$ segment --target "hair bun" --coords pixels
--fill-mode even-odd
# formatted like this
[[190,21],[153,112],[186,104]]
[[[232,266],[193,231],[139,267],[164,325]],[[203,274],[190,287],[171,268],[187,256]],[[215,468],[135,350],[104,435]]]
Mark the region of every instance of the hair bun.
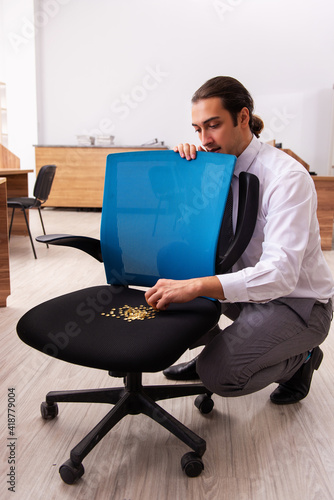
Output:
[[264,123],[260,117],[256,115],[253,115],[252,118],[251,125],[250,123],[250,128],[253,134],[258,138],[264,127]]

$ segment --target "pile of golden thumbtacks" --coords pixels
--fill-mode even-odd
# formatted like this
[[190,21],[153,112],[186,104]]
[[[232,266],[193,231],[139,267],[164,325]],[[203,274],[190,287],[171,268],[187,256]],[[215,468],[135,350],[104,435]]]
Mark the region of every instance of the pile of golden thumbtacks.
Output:
[[102,312],[101,315],[107,317],[111,317],[119,319],[123,319],[129,322],[136,320],[140,320],[153,319],[158,311],[154,310],[152,307],[148,306],[141,305],[138,307],[131,307],[127,305],[122,306],[124,307],[119,308],[117,313],[116,308],[112,308],[109,312]]

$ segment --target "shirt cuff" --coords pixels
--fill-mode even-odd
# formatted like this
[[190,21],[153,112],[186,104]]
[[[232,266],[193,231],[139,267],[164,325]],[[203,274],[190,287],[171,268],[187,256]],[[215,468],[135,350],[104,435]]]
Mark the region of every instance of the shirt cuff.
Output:
[[222,275],[216,275],[222,286],[224,294],[226,300],[222,300],[221,302],[232,302],[230,303],[239,302],[248,302],[249,299],[246,286],[243,279],[238,272],[234,273],[230,273]]

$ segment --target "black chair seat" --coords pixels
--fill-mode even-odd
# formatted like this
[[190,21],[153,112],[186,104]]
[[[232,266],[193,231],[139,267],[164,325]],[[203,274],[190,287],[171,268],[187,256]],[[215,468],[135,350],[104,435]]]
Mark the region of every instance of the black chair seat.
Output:
[[[52,299],[33,308],[22,317],[17,326],[18,335],[28,345],[47,354],[72,363],[110,371],[131,372],[157,372],[174,363],[191,344],[216,325],[219,319],[220,308],[217,302],[204,298],[199,298],[185,304],[172,304],[167,311],[156,312],[147,306],[143,291],[119,286],[102,285],[84,289]],[[131,313],[141,317],[148,311],[148,316],[143,319],[131,319]],[[129,308],[139,308],[130,312]]]
[[14,198],[16,197],[12,198],[7,199],[7,206],[10,207],[20,208],[23,207],[26,209],[37,207],[41,206],[41,202],[35,198],[23,197]]

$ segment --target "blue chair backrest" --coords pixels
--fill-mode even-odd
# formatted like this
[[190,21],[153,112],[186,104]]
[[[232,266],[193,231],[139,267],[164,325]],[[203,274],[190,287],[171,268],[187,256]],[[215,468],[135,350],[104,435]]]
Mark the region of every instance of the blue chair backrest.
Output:
[[233,155],[199,152],[196,160],[188,161],[172,151],[150,151],[144,152],[110,154],[107,158],[101,226],[101,248],[108,283],[113,284],[151,286],[160,278],[181,279],[213,275],[215,271],[216,251],[220,227],[236,159]]

